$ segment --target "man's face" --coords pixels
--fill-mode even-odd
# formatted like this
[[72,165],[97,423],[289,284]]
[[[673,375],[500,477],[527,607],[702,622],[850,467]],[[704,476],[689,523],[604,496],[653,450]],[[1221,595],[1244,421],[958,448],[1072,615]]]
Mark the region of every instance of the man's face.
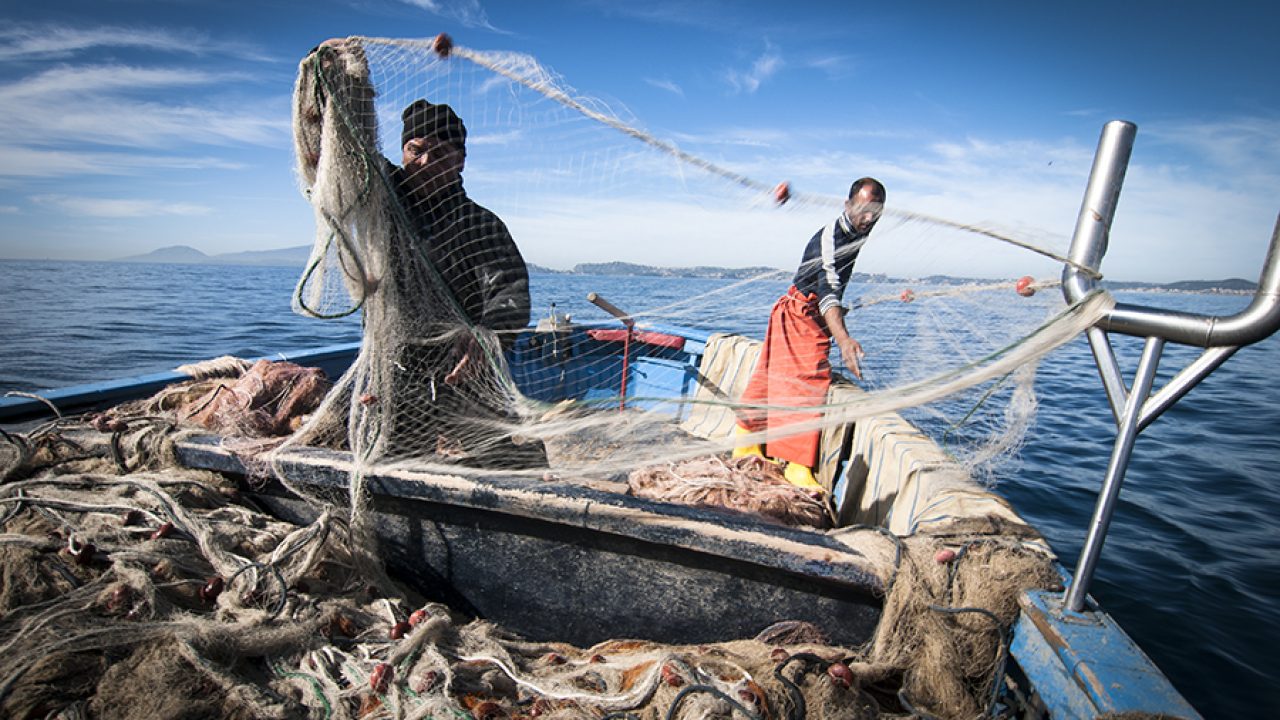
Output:
[[871,230],[878,220],[883,210],[883,203],[872,186],[862,186],[854,196],[845,202],[845,213],[856,233],[865,234]]
[[453,143],[434,137],[413,138],[403,145],[403,167],[416,187],[430,191],[450,185],[458,180],[465,164],[465,155],[462,149]]

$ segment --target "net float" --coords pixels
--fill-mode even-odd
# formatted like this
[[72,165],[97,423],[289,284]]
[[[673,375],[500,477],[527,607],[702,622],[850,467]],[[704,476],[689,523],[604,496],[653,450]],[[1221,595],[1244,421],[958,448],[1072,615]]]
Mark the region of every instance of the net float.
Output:
[[848,688],[853,684],[854,678],[852,671],[846,664],[839,662],[830,664],[827,669],[827,673],[834,683],[841,687]]
[[392,679],[394,672],[393,667],[387,663],[379,663],[372,672],[369,679],[370,687],[375,693],[384,693],[387,689]]
[[199,591],[201,599],[207,602],[211,602],[217,598],[221,593],[224,587],[224,580],[219,576],[214,576],[209,578]]
[[783,205],[791,199],[791,191],[789,182],[784,181],[776,185],[773,191],[773,195],[775,202],[779,205]]
[[432,48],[436,53],[442,57],[448,57],[453,49],[453,42],[451,36],[445,33],[440,33],[433,39]]
[[1016,282],[1015,287],[1016,292],[1021,296],[1026,297],[1030,297],[1034,295],[1036,291],[1034,284],[1034,278],[1030,276],[1023,276]]

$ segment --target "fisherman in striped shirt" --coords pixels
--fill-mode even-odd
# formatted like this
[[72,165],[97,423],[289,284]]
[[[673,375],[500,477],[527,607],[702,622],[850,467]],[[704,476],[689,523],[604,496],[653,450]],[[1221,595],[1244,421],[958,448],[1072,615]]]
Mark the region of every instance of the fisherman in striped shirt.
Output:
[[819,430],[813,429],[778,437],[776,431],[784,426],[819,419],[819,414],[804,409],[823,404],[831,381],[830,346],[834,341],[846,366],[860,380],[862,376],[859,362],[864,355],[861,346],[847,331],[841,299],[858,254],[880,216],[886,197],[884,185],[868,176],[853,182],[842,213],[809,240],[791,287],[774,305],[756,367],[741,400],[745,406],[735,431],[739,435],[771,430],[767,445],[743,444],[734,449],[734,457],[754,454],[786,461],[785,478],[800,488],[823,490],[812,473],[818,458]]

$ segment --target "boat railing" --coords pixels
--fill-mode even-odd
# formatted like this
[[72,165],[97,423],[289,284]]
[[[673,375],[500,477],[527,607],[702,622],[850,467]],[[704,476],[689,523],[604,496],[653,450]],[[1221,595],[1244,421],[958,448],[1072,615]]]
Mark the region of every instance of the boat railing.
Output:
[[[1245,310],[1232,316],[1208,316],[1120,303],[1086,333],[1117,425],[1115,443],[1074,577],[1063,598],[1067,611],[1082,611],[1118,498],[1137,435],[1242,347],[1263,340],[1280,328],[1280,223],[1278,219],[1253,300]],[[1100,262],[1107,249],[1110,229],[1134,142],[1137,125],[1119,120],[1108,123],[1102,132],[1062,278],[1064,297],[1072,304],[1098,288]],[[1203,352],[1153,394],[1153,386],[1165,342],[1204,348]],[[1131,388],[1126,386],[1108,332],[1146,338]]]

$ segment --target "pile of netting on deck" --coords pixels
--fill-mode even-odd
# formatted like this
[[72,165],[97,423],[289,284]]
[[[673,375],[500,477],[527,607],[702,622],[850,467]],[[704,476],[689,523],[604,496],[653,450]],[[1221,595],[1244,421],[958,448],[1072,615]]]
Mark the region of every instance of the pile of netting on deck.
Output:
[[[971,717],[992,709],[1019,589],[1055,582],[1045,556],[1021,542],[1030,538],[999,526],[961,525],[904,539],[865,530],[878,548],[844,530],[846,541],[884,556],[885,610],[875,637],[859,649],[829,645],[822,627],[782,621],[750,638],[687,646],[621,639],[586,648],[523,639],[481,619],[469,618],[407,590],[381,574],[338,511],[323,510],[305,527],[281,522],[254,508],[229,480],[215,473],[176,469],[136,452],[122,459],[136,470],[122,473],[91,425],[68,418],[39,429],[46,440],[22,467],[9,467],[0,495],[0,714],[6,717],[409,718],[858,718],[894,717],[913,712],[948,718]],[[134,432],[161,432],[154,425]]]

